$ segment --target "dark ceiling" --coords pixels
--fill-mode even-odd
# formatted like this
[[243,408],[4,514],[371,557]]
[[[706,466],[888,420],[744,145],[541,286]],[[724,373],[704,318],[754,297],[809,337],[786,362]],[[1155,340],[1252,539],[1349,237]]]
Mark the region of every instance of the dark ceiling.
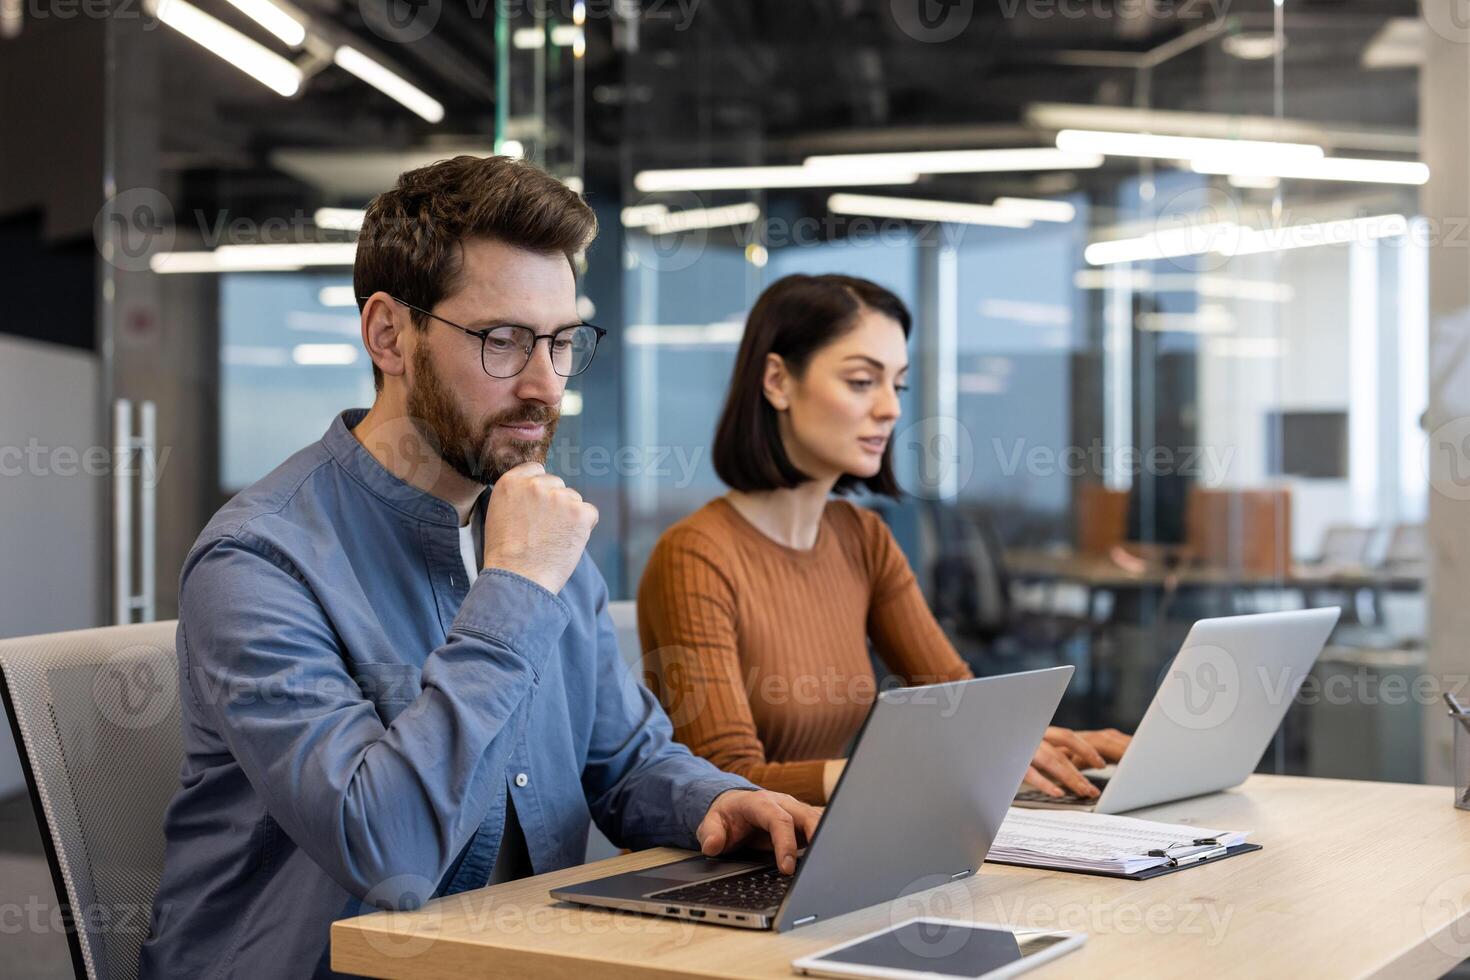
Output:
[[[928,43],[905,31],[905,0],[681,0],[593,0],[588,5],[585,69],[585,160],[590,179],[607,185],[649,167],[797,162],[806,153],[1045,143],[1049,134],[1024,128],[1028,105],[1066,103],[1270,116],[1276,108],[1274,61],[1245,61],[1226,52],[1225,37],[1271,34],[1275,13],[1271,0],[972,0],[964,27],[950,40]],[[488,140],[495,124],[494,0],[363,0],[298,0],[328,35],[361,45],[446,104],[447,120],[433,127],[344,72],[328,66],[293,100],[281,100],[170,30],[157,29],[165,101],[160,133],[165,163],[179,175],[184,196],[230,200],[238,211],[311,206],[314,190],[270,167],[269,154],[283,147],[330,150],[409,150],[436,140]],[[1290,119],[1415,133],[1418,75],[1415,69],[1366,70],[1359,64],[1366,47],[1392,17],[1416,18],[1417,0],[1288,0],[1284,12],[1284,112]],[[541,149],[554,169],[571,161],[574,90],[569,52],[561,48],[545,95],[550,131]],[[531,54],[515,50],[512,62],[512,117],[529,111],[534,93]],[[435,17],[431,31],[396,43],[381,14],[391,9],[419,35],[411,14]],[[223,0],[196,0],[206,10],[256,35],[261,33]],[[571,0],[550,0],[552,20],[571,21]],[[503,0],[523,11],[531,0]],[[637,16],[615,17],[613,7]]]

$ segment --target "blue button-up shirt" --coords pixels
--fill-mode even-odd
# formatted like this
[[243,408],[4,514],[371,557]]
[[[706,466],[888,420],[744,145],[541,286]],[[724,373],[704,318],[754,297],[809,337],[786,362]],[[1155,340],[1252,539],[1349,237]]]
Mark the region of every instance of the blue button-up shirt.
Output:
[[378,908],[414,908],[430,896],[482,886],[491,875],[511,800],[537,873],[581,863],[591,821],[622,846],[697,846],[694,831],[717,794],[752,784],[714,768],[674,741],[666,715],[618,654],[603,578],[586,555],[558,596],[511,572],[489,569],[467,582],[454,507],[395,478],[351,435],[361,409],[339,416],[322,439],[228,502],[203,531],[183,565],[177,639],[185,752],[180,789],[167,811],[165,865],[141,962],[144,978],[329,976],[329,923]]

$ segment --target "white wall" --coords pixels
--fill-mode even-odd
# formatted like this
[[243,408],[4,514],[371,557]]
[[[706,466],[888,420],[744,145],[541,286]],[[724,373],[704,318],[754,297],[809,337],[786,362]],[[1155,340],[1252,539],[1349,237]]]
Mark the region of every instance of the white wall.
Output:
[[[107,554],[103,517],[111,463],[104,462],[101,475],[86,475],[84,467],[88,449],[109,445],[98,429],[101,372],[98,359],[93,353],[0,335],[0,636],[9,637],[102,625]],[[0,718],[0,797],[24,789],[7,719]]]

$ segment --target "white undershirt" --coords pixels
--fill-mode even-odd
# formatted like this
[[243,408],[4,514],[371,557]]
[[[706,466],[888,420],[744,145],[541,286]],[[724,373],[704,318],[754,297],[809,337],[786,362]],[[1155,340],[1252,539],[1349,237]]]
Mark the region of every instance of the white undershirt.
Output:
[[478,576],[479,570],[477,551],[475,544],[473,530],[473,522],[459,528],[459,549],[467,574],[467,586],[473,585]]

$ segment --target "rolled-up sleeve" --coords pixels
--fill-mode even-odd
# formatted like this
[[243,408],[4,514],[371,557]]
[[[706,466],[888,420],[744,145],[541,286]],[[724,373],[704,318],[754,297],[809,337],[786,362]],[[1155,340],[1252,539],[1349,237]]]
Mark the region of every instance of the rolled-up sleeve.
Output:
[[[266,544],[238,533],[215,541],[189,557],[181,585],[179,651],[189,694],[229,748],[272,816],[306,854],[352,894],[367,900],[379,885],[404,874],[436,883],[478,827],[500,792],[521,712],[569,621],[565,602],[527,579],[502,571],[485,572],[474,583],[442,645],[428,654],[422,670],[422,691],[387,727],[351,675],[337,633],[304,578]],[[412,889],[393,889],[379,904],[410,908],[427,896]]]
[[641,680],[641,662],[627,663],[619,653],[614,627],[608,612],[606,586],[598,575],[596,720],[582,779],[590,811],[598,827],[614,842],[634,849],[664,844],[697,849],[696,829],[715,798],[725,791],[759,789],[744,778],[723,772],[673,739],[673,728],[661,705]]

